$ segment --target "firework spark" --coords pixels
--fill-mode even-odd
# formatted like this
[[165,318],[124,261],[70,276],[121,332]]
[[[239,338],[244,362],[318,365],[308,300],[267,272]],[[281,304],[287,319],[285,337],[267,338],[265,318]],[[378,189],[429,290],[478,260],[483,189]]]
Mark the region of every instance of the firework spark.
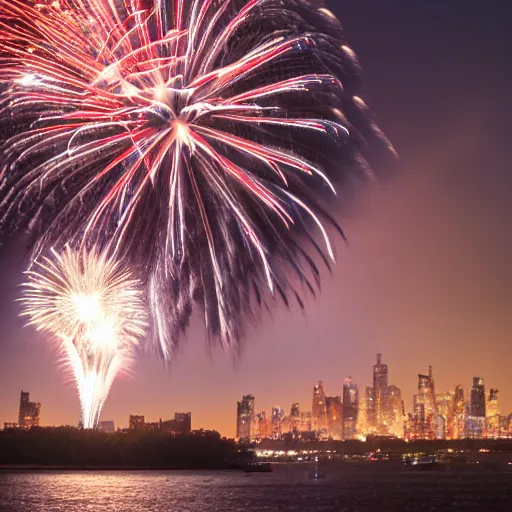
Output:
[[53,258],[44,258],[35,264],[33,269],[27,272],[28,280],[24,286],[23,315],[29,318],[28,324],[53,335],[58,340],[60,348],[75,378],[80,398],[84,428],[94,428],[97,424],[102,409],[116,375],[129,369],[134,356],[134,351],[146,327],[145,314],[139,282],[119,264],[94,250],[75,252],[68,248],[61,254],[53,253]]
[[[327,11],[314,9],[304,0],[78,0],[29,7],[23,0],[0,0],[0,82],[10,84],[3,96],[2,117],[14,126],[15,134],[4,144],[0,191],[0,216],[5,226],[28,225],[36,238],[34,257],[49,248],[85,242],[139,267],[148,289],[155,334],[163,356],[169,358],[182,330],[186,330],[194,301],[202,307],[208,333],[228,346],[238,341],[254,305],[263,303],[265,288],[288,303],[289,293],[302,303],[299,293],[288,283],[291,270],[305,287],[313,290],[310,276],[318,281],[318,269],[304,247],[304,241],[319,252],[324,260],[335,257],[324,223],[337,225],[326,212],[324,200],[336,187],[370,172],[363,154],[367,139],[388,143],[371,120],[360,96],[360,69],[354,53],[346,46],[340,25]],[[315,225],[324,239],[321,249],[308,230]]]

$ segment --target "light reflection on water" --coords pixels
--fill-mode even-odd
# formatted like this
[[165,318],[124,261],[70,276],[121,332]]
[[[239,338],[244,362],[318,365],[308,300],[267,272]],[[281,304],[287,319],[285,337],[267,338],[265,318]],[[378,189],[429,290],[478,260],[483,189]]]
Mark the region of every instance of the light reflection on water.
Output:
[[343,468],[325,470],[319,480],[314,480],[312,466],[277,467],[273,474],[247,474],[237,471],[48,471],[0,472],[0,512],[246,512],[364,512],[378,510],[388,512],[428,510],[444,511],[462,510],[481,511],[485,510],[508,511],[512,498],[511,471],[489,471],[481,469],[412,473],[383,464],[372,467],[347,465]]

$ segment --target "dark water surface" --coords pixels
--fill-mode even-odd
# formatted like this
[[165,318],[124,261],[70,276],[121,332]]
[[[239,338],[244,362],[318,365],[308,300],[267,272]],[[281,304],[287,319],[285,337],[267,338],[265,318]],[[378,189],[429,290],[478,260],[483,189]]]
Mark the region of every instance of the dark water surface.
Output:
[[81,472],[61,471],[0,471],[0,512],[6,512],[175,512],[204,511],[208,512],[269,511],[339,512],[388,511],[512,511],[512,467],[481,468],[465,466],[442,471],[411,472],[400,466],[385,463],[369,464],[347,463],[343,467],[323,469],[319,479],[315,481],[313,468],[309,466],[277,466],[271,474],[247,474],[236,471],[88,471]]

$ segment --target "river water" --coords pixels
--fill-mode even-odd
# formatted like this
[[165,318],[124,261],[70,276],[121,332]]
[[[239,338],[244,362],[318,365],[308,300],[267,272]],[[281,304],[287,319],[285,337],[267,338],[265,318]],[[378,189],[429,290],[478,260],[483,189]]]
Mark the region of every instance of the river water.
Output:
[[40,471],[0,472],[0,512],[190,512],[237,512],[248,511],[297,512],[444,511],[512,511],[512,467],[486,468],[468,467],[436,472],[411,472],[401,467],[388,465],[384,462],[373,465],[349,463],[340,468],[325,468],[316,479],[312,466],[277,466],[272,474],[247,474],[237,471]]

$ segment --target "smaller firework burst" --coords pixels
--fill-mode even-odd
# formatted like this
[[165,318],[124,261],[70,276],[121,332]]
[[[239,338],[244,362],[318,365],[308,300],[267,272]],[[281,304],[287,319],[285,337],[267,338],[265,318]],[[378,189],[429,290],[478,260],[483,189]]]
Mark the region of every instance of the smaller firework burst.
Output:
[[94,428],[97,424],[101,411],[116,375],[121,371],[127,371],[133,362],[135,349],[146,328],[146,316],[142,293],[138,281],[121,263],[109,258],[98,249],[74,251],[67,247],[60,255],[52,250],[52,258],[45,257],[37,261],[27,273],[28,278],[23,288],[23,316],[29,317],[28,325],[34,325],[37,330],[49,333],[58,341],[64,357],[72,370],[77,386],[81,404],[83,428]]

